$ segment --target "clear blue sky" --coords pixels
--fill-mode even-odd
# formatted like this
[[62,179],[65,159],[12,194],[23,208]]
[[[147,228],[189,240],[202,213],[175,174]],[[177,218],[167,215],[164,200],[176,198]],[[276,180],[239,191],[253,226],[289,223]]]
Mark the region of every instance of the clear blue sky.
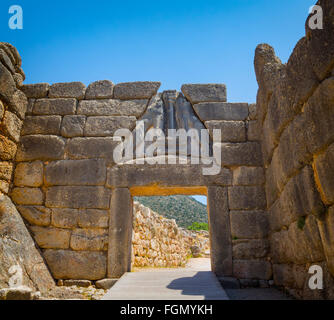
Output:
[[[162,82],[162,89],[179,89],[183,83],[226,83],[228,92],[228,100],[234,102],[255,102],[257,87],[253,66],[254,51],[257,44],[265,42],[273,45],[282,60],[286,61],[298,40],[304,35],[304,25],[309,6],[315,3],[315,0],[237,0],[230,1],[218,0],[168,0],[142,1],[118,0],[81,1],[0,0],[0,22],[1,40],[15,44],[23,58],[23,67],[27,77],[26,83],[80,81],[86,84],[96,80],[109,79],[115,82],[146,80],[157,80]],[[8,28],[9,6],[16,4],[22,6],[24,15],[24,29],[15,31]]]

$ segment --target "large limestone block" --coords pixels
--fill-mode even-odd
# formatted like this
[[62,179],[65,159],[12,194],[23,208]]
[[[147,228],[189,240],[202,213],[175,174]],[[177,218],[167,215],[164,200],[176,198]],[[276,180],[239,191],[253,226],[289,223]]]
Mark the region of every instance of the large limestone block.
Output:
[[21,138],[20,145],[19,149],[17,153],[16,160],[21,162],[22,161],[45,160],[55,160],[62,159],[64,155],[65,141],[61,138],[56,136],[50,135],[43,136],[41,135],[31,135],[29,136],[25,136]]
[[113,154],[114,148],[120,143],[115,141],[114,141],[112,137],[102,137],[104,138],[96,137],[88,137],[86,138],[74,138],[69,141],[67,145],[66,150],[68,154],[71,159],[99,158],[103,158],[107,159],[111,162],[113,162]]
[[49,98],[75,98],[79,100],[84,98],[85,94],[86,88],[84,84],[80,82],[72,82],[68,83],[57,83],[50,86],[49,91]]
[[44,249],[65,249],[69,248],[69,247],[71,232],[68,230],[53,228],[46,228],[38,226],[33,226],[29,228],[32,232],[35,240],[39,246],[40,247]]
[[44,292],[52,288],[55,284],[38,250],[20,215],[11,201],[10,198],[4,195],[0,195],[0,234],[5,236],[0,237],[0,288],[8,287],[8,280],[13,275],[9,273],[9,269],[14,266],[20,266],[23,271],[23,284],[41,291]]
[[228,276],[232,275],[232,254],[231,231],[228,203],[228,197],[227,188],[221,187],[214,187],[212,186],[208,188],[208,206],[210,234],[211,263],[213,272],[219,276]]
[[62,120],[61,116],[27,116],[24,122],[24,123],[21,134],[22,136],[27,135],[35,135],[39,134],[46,135],[59,135],[60,131],[61,120]]
[[108,248],[108,229],[75,229],[72,233],[70,244],[71,249],[75,250],[86,251],[99,251],[104,250],[105,252]]
[[18,206],[18,209],[21,214],[22,217],[32,225],[43,226],[49,226],[51,222],[51,210],[43,206]]
[[266,208],[266,198],[264,188],[260,186],[234,186],[229,188],[229,208],[232,210],[252,210],[256,209],[261,210]]
[[247,137],[248,141],[260,141],[261,139],[261,133],[262,135],[261,128],[262,130],[261,124],[259,121],[255,120],[252,120],[247,122]]
[[58,208],[53,208],[52,211],[52,225],[59,228],[70,229],[77,227],[78,223],[79,210],[78,209]]
[[318,181],[318,186],[320,190],[322,197],[323,201],[327,204],[334,204],[334,142],[324,153],[316,157],[315,158],[315,170],[316,178]]
[[102,81],[97,81],[90,84],[86,90],[85,99],[101,99],[112,98],[113,96],[113,92],[114,86],[113,82],[112,82],[108,80],[100,80]]
[[86,160],[63,160],[54,162],[50,162],[45,169],[45,185],[68,185],[72,186],[79,185],[103,185],[105,184],[107,168],[106,170],[106,161],[102,159],[88,159]]
[[104,99],[100,100],[86,100],[80,101],[78,108],[78,114],[90,116],[131,116],[140,117],[144,112],[148,104],[149,100],[145,99],[128,100],[108,99]]
[[84,209],[86,210],[81,210],[78,217],[78,223],[79,227],[84,228],[108,228],[109,224],[109,213],[107,210],[91,209]]
[[297,221],[291,224],[288,229],[273,233],[270,237],[271,255],[274,263],[291,263],[302,264],[321,261],[325,260],[324,252],[318,227],[316,218],[311,215],[305,219]]
[[221,147],[221,162],[223,166],[262,166],[262,160],[261,145],[257,142],[247,142],[245,143],[215,143],[214,148]]
[[6,50],[0,49],[0,61],[12,74],[13,76],[15,73],[15,68],[11,60],[5,51]]
[[88,252],[82,251],[80,252],[68,250],[45,250],[44,256],[51,271],[55,279],[90,280],[99,280],[105,278],[106,274],[106,254],[102,252]]
[[239,279],[250,279],[263,280],[267,280],[271,279],[272,275],[272,268],[270,262],[266,261],[256,260],[234,260],[233,263],[233,276]]
[[236,239],[236,240],[241,239],[252,239],[265,238],[268,234],[269,229],[268,226],[268,213],[261,211],[231,211],[230,214],[231,225],[231,229],[232,237]]
[[226,93],[226,86],[223,84],[186,84],[181,87],[181,90],[187,99],[193,104],[203,102],[227,102]]
[[203,121],[219,120],[236,121],[242,121],[247,119],[248,115],[248,103],[229,103],[223,102],[217,103],[213,102],[211,103],[200,103],[193,105],[193,107],[199,118]]
[[81,186],[62,186],[60,187],[51,187],[47,189],[46,196],[46,206],[52,208],[86,208],[107,209],[109,208],[110,196],[110,191],[103,187]]
[[252,240],[239,240],[233,241],[233,259],[238,260],[250,260],[254,259],[265,258],[269,252],[269,241],[264,239],[254,239]]
[[0,135],[0,159],[3,160],[12,160],[15,156],[17,150],[17,146],[16,143],[15,143],[4,136]]
[[12,193],[11,195],[13,200],[16,204],[23,205],[42,205],[43,203],[44,196],[42,190],[38,188],[17,188],[19,187],[12,189]]
[[18,90],[17,89],[11,97],[8,103],[9,110],[16,114],[20,119],[24,119],[28,104],[28,101],[25,95],[22,91]]
[[64,116],[61,127],[61,135],[68,138],[84,136],[84,129],[86,121],[86,117],[85,116],[75,115],[66,115],[68,116]]
[[42,186],[43,182],[43,162],[39,161],[34,161],[36,162],[26,162],[18,163],[15,169],[15,173],[14,182],[15,186],[26,187],[24,186],[31,187],[38,187]]
[[88,117],[86,123],[84,133],[85,136],[94,136],[98,137],[113,136],[117,129],[129,129],[130,131],[135,128],[136,122],[136,117],[132,117],[116,116],[118,117],[110,116],[112,117],[106,116],[98,116],[96,117]]
[[246,140],[246,130],[245,123],[242,121],[207,121],[206,120],[205,125],[209,131],[210,129],[210,133],[212,136],[213,129],[220,130],[221,134],[221,141],[224,142],[245,142]]
[[29,98],[37,98],[35,99],[42,98],[46,98],[47,96],[50,85],[47,83],[39,83],[35,84],[29,84],[23,85],[20,89],[24,92],[28,99]]
[[22,122],[14,113],[7,111],[6,111],[4,115],[4,117],[0,126],[0,130],[7,136],[16,142],[18,142],[20,137],[20,133],[22,126]]
[[16,85],[12,76],[9,70],[0,62],[0,91],[2,96],[5,101],[10,101],[10,98],[14,93],[16,89]]
[[236,185],[241,186],[262,185],[265,183],[264,169],[261,167],[239,167],[234,170],[233,171],[233,184]]
[[140,99],[150,99],[152,96],[156,94],[161,84],[160,82],[128,82],[126,83],[121,83],[117,84],[114,88],[114,98],[117,99],[125,100]]
[[34,104],[33,109],[33,114],[36,115],[70,115],[75,114],[76,110],[77,103],[75,99],[73,99],[67,98],[69,99],[37,99]]

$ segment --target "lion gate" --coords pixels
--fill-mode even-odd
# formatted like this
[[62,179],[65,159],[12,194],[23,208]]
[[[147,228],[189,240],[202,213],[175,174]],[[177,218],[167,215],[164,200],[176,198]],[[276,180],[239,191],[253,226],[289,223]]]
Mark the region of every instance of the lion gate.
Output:
[[[132,196],[184,194],[190,195],[199,194],[207,195],[211,244],[212,269],[217,275],[233,276],[243,279],[270,279],[272,275],[271,264],[266,259],[268,251],[266,203],[259,128],[256,119],[256,106],[243,103],[226,103],[226,85],[215,84],[182,86],[182,93],[174,91],[157,92],[161,83],[151,82],[141,82],[114,84],[109,81],[97,81],[86,87],[81,83],[36,84],[24,85],[22,89],[30,101],[24,122],[17,154],[14,184],[11,194],[43,254],[55,279],[83,279],[94,280],[119,277],[131,269]],[[138,120],[144,122],[144,132],[151,128],[164,129],[221,129],[221,140],[215,143],[221,150],[221,169],[217,175],[203,175],[204,164],[193,164],[186,160],[184,164],[138,164],[128,161],[115,164],[113,156],[114,150],[120,143],[113,138],[115,131],[121,128],[133,131]]]

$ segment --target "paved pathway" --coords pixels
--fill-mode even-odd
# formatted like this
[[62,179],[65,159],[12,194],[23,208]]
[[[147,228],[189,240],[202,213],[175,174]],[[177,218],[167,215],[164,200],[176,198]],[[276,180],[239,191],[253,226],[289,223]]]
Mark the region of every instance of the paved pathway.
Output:
[[191,259],[186,268],[174,269],[142,269],[137,272],[127,273],[112,287],[104,297],[103,300],[228,300],[228,297],[214,274],[210,271],[210,263],[209,259]]

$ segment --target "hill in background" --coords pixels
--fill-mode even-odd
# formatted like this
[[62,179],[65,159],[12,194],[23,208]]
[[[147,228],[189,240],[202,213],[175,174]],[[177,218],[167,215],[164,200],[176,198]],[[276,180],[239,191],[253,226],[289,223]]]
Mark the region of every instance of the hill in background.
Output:
[[177,224],[182,227],[186,228],[196,222],[204,223],[208,223],[207,207],[193,198],[189,196],[175,195],[177,196],[163,196],[141,197],[134,197],[134,200],[139,202],[148,207],[159,214],[167,218],[171,219],[175,219]]

